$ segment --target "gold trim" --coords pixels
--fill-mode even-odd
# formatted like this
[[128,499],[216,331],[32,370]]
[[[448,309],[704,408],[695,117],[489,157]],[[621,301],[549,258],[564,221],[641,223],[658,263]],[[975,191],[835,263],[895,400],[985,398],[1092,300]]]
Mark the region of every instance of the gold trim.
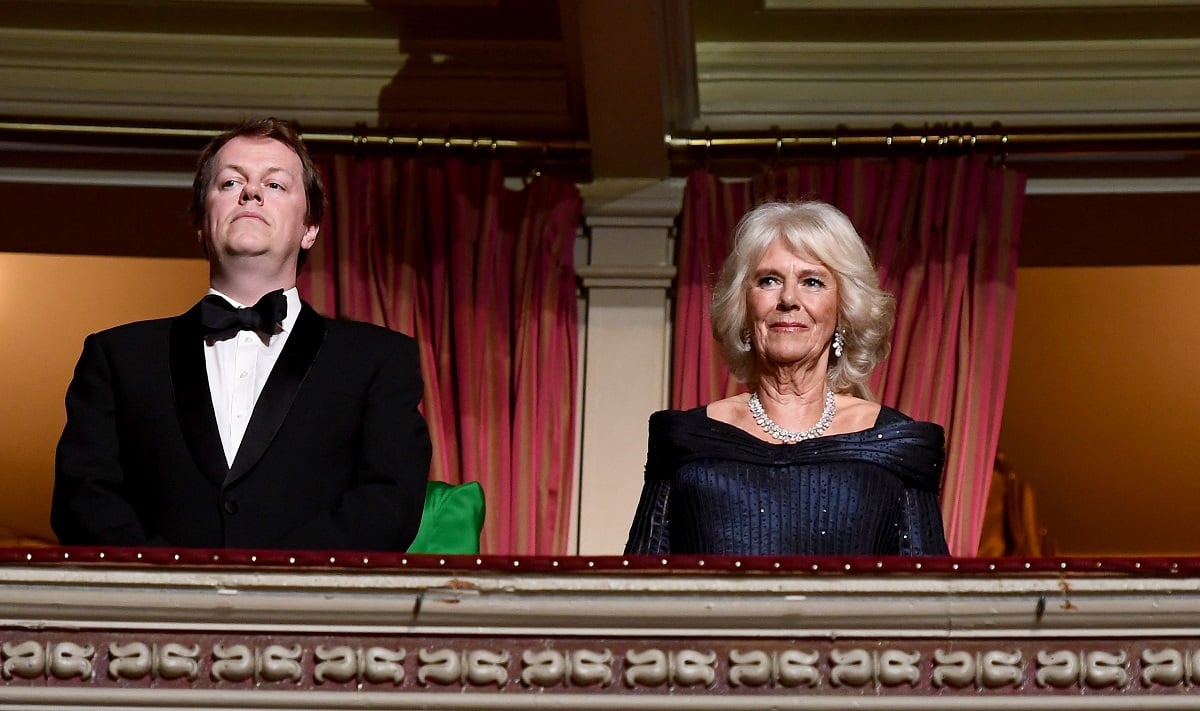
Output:
[[1152,127],[1086,127],[1007,129],[995,126],[976,131],[968,127],[945,127],[919,131],[900,127],[891,132],[811,132],[760,134],[730,134],[668,135],[665,140],[672,160],[707,155],[713,158],[761,158],[764,154],[779,157],[815,157],[847,152],[885,155],[893,150],[971,150],[1006,153],[1053,152],[1176,150],[1200,150],[1200,125]]
[[[332,129],[302,131],[303,137],[308,144],[344,144],[353,146],[388,147],[411,149],[463,149],[539,153],[543,155],[569,153],[584,155],[590,151],[590,142],[583,140],[557,139],[542,140],[480,136],[472,137],[445,135],[398,135],[365,128],[354,132]],[[18,139],[33,140],[48,137],[167,139],[190,139],[207,140],[224,129],[214,128],[159,126],[137,126],[97,123],[67,123],[24,121],[0,121],[0,133],[15,134]]]
[[[892,131],[856,131],[744,133],[701,133],[666,135],[663,144],[673,164],[712,159],[768,160],[782,158],[816,158],[842,154],[886,156],[896,151],[983,151],[1002,154],[1031,153],[1120,153],[1166,151],[1200,152],[1200,124],[1126,127],[1006,128],[994,125],[977,131],[968,126],[935,127],[924,131],[898,127]],[[503,157],[589,164],[591,147],[587,140],[506,138],[482,136],[397,135],[364,128],[351,132],[335,129],[306,131],[303,138],[311,144],[413,150],[486,150]],[[216,128],[169,126],[140,126],[84,122],[8,121],[0,121],[0,138],[34,141],[50,138],[160,140],[207,140],[220,131]]]

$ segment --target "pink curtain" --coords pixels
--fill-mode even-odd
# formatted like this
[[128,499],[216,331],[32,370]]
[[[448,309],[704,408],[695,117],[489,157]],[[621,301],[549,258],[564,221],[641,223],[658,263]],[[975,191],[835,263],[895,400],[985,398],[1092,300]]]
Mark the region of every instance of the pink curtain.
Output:
[[941,504],[952,554],[973,556],[978,547],[998,437],[1011,348],[1019,232],[1024,199],[1024,176],[976,157],[883,161],[851,160],[764,173],[749,181],[725,182],[702,170],[688,177],[679,240],[672,406],[684,409],[697,406],[740,390],[717,356],[710,332],[707,308],[715,275],[727,251],[733,226],[750,206],[767,200],[814,198],[835,204],[850,217],[875,257],[884,287],[896,295],[898,310],[891,356],[875,371],[870,387],[881,401],[914,417],[942,424],[947,433],[948,459]]
[[549,177],[537,178],[520,191],[506,190],[499,165],[447,160],[434,162],[338,156],[324,167],[331,209],[299,283],[302,293],[321,313],[376,323],[414,336],[419,343],[425,390],[423,406],[433,443],[431,478],[449,482],[480,481],[488,506],[481,551],[501,555],[545,555],[566,553],[574,450],[577,323],[573,246],[583,203],[573,183]]

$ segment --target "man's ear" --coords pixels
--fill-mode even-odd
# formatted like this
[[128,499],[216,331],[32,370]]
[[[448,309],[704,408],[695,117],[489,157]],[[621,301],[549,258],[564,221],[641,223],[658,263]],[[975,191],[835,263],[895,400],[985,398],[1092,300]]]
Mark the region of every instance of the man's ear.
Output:
[[313,225],[307,226],[301,241],[300,245],[303,250],[310,250],[315,243],[320,227],[319,225]]

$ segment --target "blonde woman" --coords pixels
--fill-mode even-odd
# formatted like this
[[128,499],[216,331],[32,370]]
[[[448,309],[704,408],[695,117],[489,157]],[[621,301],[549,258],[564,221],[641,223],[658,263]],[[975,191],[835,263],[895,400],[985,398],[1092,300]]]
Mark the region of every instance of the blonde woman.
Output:
[[739,224],[711,304],[713,330],[732,373],[748,385],[749,391],[691,411],[658,411],[651,417],[645,483],[626,549],[629,554],[844,555],[944,555],[948,553],[937,499],[945,457],[942,427],[916,420],[871,400],[865,381],[888,352],[895,311],[893,297],[880,289],[876,272],[864,244],[847,217],[832,206],[820,202],[766,203],[749,212]]

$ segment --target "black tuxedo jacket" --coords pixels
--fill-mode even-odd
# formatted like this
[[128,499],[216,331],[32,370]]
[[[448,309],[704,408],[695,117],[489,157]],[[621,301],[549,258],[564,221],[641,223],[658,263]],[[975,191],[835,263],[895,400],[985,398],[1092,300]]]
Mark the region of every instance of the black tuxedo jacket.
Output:
[[128,324],[88,336],[66,396],[67,422],[57,450],[51,522],[63,545],[166,545],[186,547],[280,548],[347,550],[406,550],[420,523],[431,452],[429,433],[418,408],[423,389],[415,341],[406,336],[371,324],[324,319],[305,303],[262,391],[232,466],[227,466],[209,392],[198,306],[179,317]]

